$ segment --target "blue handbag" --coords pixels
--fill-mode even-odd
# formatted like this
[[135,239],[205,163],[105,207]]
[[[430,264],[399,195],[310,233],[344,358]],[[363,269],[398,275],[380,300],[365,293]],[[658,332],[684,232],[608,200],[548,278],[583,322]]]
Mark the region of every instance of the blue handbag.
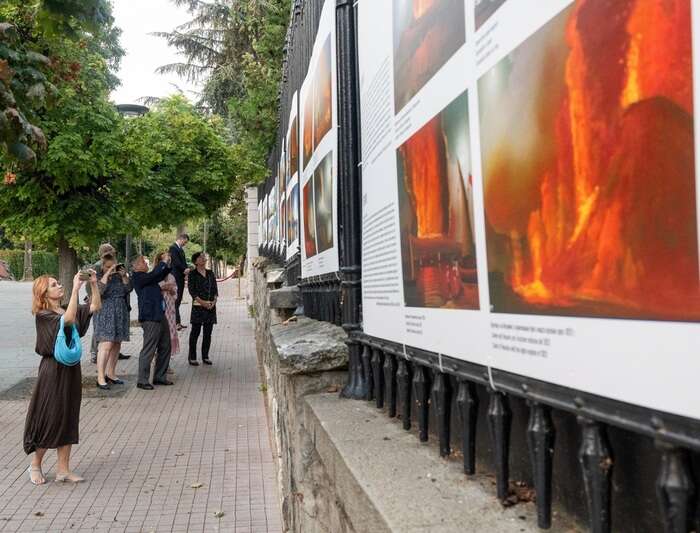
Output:
[[82,354],[82,346],[76,324],[72,324],[72,332],[70,345],[67,342],[64,327],[64,318],[62,315],[60,319],[59,329],[54,348],[54,358],[60,363],[66,366],[75,366],[80,362]]

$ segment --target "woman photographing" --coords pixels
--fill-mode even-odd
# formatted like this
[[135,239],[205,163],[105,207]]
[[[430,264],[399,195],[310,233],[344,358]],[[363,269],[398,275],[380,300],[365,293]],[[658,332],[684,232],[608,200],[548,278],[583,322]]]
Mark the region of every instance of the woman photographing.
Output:
[[98,343],[97,370],[97,388],[104,390],[109,390],[111,385],[122,385],[125,383],[116,376],[116,366],[121,347],[121,343],[129,340],[129,312],[127,304],[127,299],[132,287],[125,265],[116,263],[116,257],[111,251],[101,257],[103,274],[98,284],[102,299],[102,309],[94,317],[94,335]]
[[[82,481],[81,477],[71,472],[69,463],[72,444],[78,444],[79,432],[79,418],[82,390],[82,377],[80,363],[68,366],[57,359],[55,351],[61,340],[67,345],[77,346],[79,355],[80,337],[84,336],[89,326],[91,314],[100,311],[102,303],[95,272],[88,271],[92,294],[91,303],[78,305],[79,292],[84,282],[79,272],[73,279],[73,287],[68,306],[64,309],[60,306],[65,290],[56,279],[45,275],[37,278],[33,285],[33,296],[32,311],[35,316],[37,336],[35,352],[42,357],[38,372],[38,379],[31,398],[24,429],[23,447],[26,454],[35,453],[28,471],[31,483],[38,485],[46,482],[42,469],[42,462],[47,449],[57,449],[57,466],[56,481],[76,483]],[[59,331],[62,322],[64,331]]]
[[189,271],[188,284],[188,289],[193,301],[190,322],[192,326],[189,339],[189,365],[198,366],[196,349],[200,331],[204,330],[201,350],[203,363],[209,365],[213,364],[209,358],[209,352],[213,327],[217,323],[216,306],[218,291],[216,279],[213,272],[206,268],[207,256],[202,252],[197,252],[191,257],[196,269]]

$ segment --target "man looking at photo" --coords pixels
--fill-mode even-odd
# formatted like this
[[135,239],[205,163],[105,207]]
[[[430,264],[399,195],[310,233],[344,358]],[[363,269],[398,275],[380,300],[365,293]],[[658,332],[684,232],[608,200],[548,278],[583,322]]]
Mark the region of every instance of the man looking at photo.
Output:
[[165,315],[165,307],[159,283],[164,280],[171,271],[169,254],[164,254],[162,261],[149,272],[145,258],[141,255],[137,256],[132,263],[133,271],[131,279],[138,297],[138,319],[143,329],[143,346],[139,356],[139,371],[137,388],[147,390],[153,390],[154,386],[149,382],[152,357],[157,353],[156,363],[153,381],[154,385],[174,385],[167,378],[167,372],[171,351],[170,330]]

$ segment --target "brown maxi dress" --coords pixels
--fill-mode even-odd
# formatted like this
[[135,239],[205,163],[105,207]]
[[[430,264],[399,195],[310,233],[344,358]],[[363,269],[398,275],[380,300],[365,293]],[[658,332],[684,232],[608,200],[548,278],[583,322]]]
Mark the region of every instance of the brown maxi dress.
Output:
[[[23,446],[26,454],[32,453],[38,448],[57,448],[61,446],[78,443],[79,433],[79,417],[82,392],[82,377],[80,364],[71,367],[60,364],[54,358],[54,348],[61,315],[53,311],[43,310],[35,315],[37,335],[35,352],[42,357],[38,372],[38,377],[29,406],[25,424]],[[86,334],[90,321],[90,303],[78,306],[75,323],[81,337]],[[71,337],[72,326],[64,329],[68,341]]]

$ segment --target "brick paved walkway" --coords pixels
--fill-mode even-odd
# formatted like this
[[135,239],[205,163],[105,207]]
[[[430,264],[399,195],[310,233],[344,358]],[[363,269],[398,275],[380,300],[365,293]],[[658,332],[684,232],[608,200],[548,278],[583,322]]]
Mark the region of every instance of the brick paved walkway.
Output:
[[[136,389],[134,380],[130,380],[128,393],[118,398],[84,398],[81,413],[81,441],[73,450],[72,468],[88,481],[78,485],[54,483],[56,452],[48,452],[44,467],[49,483],[36,487],[30,484],[26,472],[28,460],[21,448],[23,426],[28,400],[0,401],[0,532],[28,531],[211,532],[282,532],[281,519],[276,489],[274,465],[269,443],[265,414],[256,361],[252,321],[248,318],[244,301],[224,297],[219,303],[219,324],[215,327],[211,355],[214,367],[189,367],[184,350],[189,329],[181,334],[182,352],[173,361],[175,387],[159,387],[150,392]],[[141,339],[139,328],[132,328],[132,341],[124,346],[125,353],[137,354]],[[119,364],[122,374],[136,374],[136,356]],[[83,375],[94,375],[94,365],[83,361]],[[219,291],[231,294],[234,286],[229,281]],[[201,482],[201,488],[191,488]]]

